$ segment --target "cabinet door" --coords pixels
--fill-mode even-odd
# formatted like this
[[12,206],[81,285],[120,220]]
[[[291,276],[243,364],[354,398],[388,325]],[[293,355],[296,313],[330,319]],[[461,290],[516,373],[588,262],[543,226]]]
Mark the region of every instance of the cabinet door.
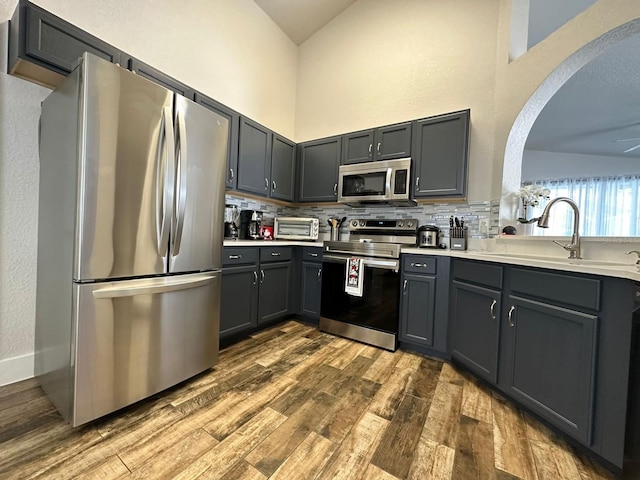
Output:
[[414,197],[462,197],[466,196],[468,160],[468,146],[469,110],[455,113],[416,121],[413,126],[413,145],[412,152],[414,160]]
[[240,117],[238,168],[237,190],[264,196],[268,196],[270,184],[270,166],[272,133],[264,127],[244,117]]
[[351,164],[371,161],[373,157],[374,130],[365,130],[367,131],[356,132],[344,135],[342,139],[342,155],[341,164]]
[[304,202],[321,202],[326,201],[335,202],[337,198],[338,168],[340,163],[341,137],[333,137],[309,142],[300,145],[300,157],[299,161],[300,179],[299,201]]
[[259,314],[258,323],[266,322],[278,318],[283,317],[289,313],[289,292],[292,264],[290,261],[265,264],[261,264],[260,268],[259,309]]
[[392,125],[378,128],[375,133],[375,142],[373,150],[374,156],[374,160],[388,160],[409,157],[411,156],[411,133],[412,129],[410,121],[405,123]]
[[429,347],[433,345],[436,277],[412,274],[402,274],[402,290],[400,320],[400,340]]
[[120,64],[121,52],[114,47],[35,5],[23,0],[19,2],[13,17],[10,21],[8,71],[54,89],[72,69],[85,51],[102,58],[112,63]]
[[509,363],[505,377],[501,377],[512,396],[570,435],[588,445],[591,441],[596,365],[596,335],[598,327],[598,316],[567,309],[511,295],[506,310],[509,314],[505,325]]
[[284,138],[274,134],[273,139],[271,159],[271,190],[270,197],[287,201],[294,201],[295,183],[295,144]]
[[195,92],[193,89],[183,83],[144,63],[134,58],[130,58],[128,62],[128,67],[130,71],[134,72],[140,76],[145,78],[191,100],[194,98]]
[[197,92],[195,94],[195,102],[200,104],[222,116],[228,119],[230,128],[228,134],[228,147],[227,168],[225,182],[226,189],[236,189],[237,169],[238,147],[239,125],[239,114],[233,110],[218,102]]
[[452,284],[453,293],[452,304],[453,310],[452,314],[453,322],[452,356],[480,376],[495,384],[497,381],[498,353],[500,322],[501,293],[493,290],[460,282],[455,280]]
[[302,299],[301,314],[305,316],[317,319],[320,317],[322,263],[314,262],[302,262]]
[[224,268],[222,276],[220,324],[220,334],[221,338],[257,327],[258,287],[258,279],[257,264]]

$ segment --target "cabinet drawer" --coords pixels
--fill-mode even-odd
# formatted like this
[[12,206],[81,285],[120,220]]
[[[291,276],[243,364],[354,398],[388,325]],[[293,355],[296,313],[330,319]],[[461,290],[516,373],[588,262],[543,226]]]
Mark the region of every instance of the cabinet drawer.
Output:
[[511,291],[556,302],[598,311],[600,309],[601,281],[595,278],[580,277],[561,273],[515,268],[511,268]]
[[286,261],[291,260],[292,255],[292,251],[291,247],[260,247],[260,259],[261,263],[265,262],[280,261]]
[[429,274],[433,275],[436,274],[436,267],[437,259],[433,257],[424,256],[420,255],[409,255],[404,257],[403,264],[403,271],[405,272]]
[[461,260],[455,259],[453,263],[453,278],[467,281],[473,283],[496,288],[501,290],[502,286],[503,267],[497,265],[480,262],[465,260]]
[[302,261],[309,262],[321,262],[323,253],[322,247],[303,247],[302,252]]
[[250,247],[245,248],[239,247],[225,247],[223,250],[223,266],[247,264],[255,264],[258,260],[258,249]]

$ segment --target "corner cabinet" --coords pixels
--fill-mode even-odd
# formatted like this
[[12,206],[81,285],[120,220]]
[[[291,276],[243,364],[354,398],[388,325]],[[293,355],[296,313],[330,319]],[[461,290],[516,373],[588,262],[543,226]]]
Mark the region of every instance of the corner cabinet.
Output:
[[270,156],[272,140],[272,134],[268,129],[245,117],[240,117],[239,138],[238,169],[237,190],[262,196],[268,196],[270,186],[269,182],[270,170]]
[[412,255],[404,255],[402,262],[399,339],[401,344],[426,348],[424,352],[442,355],[447,353],[447,332],[449,272],[450,258],[442,256]]
[[414,198],[465,198],[467,191],[468,146],[470,109],[415,121],[412,128],[412,157],[414,161],[413,183],[414,193]]
[[271,184],[270,198],[293,202],[295,194],[295,181],[296,145],[292,142],[273,133],[270,174]]
[[114,47],[39,7],[25,0],[20,0],[9,25],[8,58],[7,66],[9,73],[53,89],[57,87],[70,72],[85,51],[116,64],[121,64],[121,52]]
[[383,160],[388,160],[407,157],[411,156],[411,135],[412,129],[411,122],[404,122],[406,123],[395,124],[368,130],[350,133],[343,136],[342,155],[341,164],[349,164]]
[[298,165],[299,169],[299,190],[298,201],[303,202],[337,202],[338,171],[341,155],[342,137],[337,136],[303,143],[299,145]]
[[227,141],[228,143],[227,171],[225,181],[225,187],[228,189],[235,189],[237,180],[238,143],[239,131],[239,114],[228,107],[196,91],[194,101],[225,118],[229,121],[229,129]]
[[452,336],[451,349],[452,357],[481,377],[495,384],[498,380],[498,352],[500,332],[500,323],[502,275],[502,267],[476,262],[454,260],[453,267],[451,291]]

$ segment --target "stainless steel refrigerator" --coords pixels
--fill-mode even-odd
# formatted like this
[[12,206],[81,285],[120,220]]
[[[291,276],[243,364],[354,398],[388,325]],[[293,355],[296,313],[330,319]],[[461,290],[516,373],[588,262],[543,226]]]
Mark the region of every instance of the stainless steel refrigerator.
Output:
[[215,365],[218,357],[219,315],[224,199],[224,176],[227,154],[228,120],[187,99],[115,65],[85,53],[78,66],[43,103],[40,124],[40,171],[35,373],[46,393],[69,423],[76,426],[102,416],[176,384]]

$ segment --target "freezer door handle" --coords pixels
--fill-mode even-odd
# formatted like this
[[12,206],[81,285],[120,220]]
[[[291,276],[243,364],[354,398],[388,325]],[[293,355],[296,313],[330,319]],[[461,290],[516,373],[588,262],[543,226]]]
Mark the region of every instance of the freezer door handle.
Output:
[[187,171],[187,163],[188,157],[187,152],[186,127],[183,112],[178,111],[177,116],[177,138],[176,147],[177,169],[177,182],[176,215],[176,224],[173,230],[174,234],[172,256],[178,255],[180,249],[185,216],[186,205]]
[[[162,126],[160,130],[160,138],[158,144],[156,204],[156,220],[157,242],[158,254],[162,256],[166,255],[170,229],[170,223],[173,217],[174,175],[174,137],[171,107],[165,106],[162,113]],[[163,157],[163,149],[167,153]]]
[[102,288],[93,291],[93,297],[100,299],[126,297],[150,294],[159,294],[195,288],[209,284],[217,278],[217,274],[197,274],[188,278],[178,277],[172,277],[166,278],[161,283],[157,279],[135,280],[131,281],[113,282]]

